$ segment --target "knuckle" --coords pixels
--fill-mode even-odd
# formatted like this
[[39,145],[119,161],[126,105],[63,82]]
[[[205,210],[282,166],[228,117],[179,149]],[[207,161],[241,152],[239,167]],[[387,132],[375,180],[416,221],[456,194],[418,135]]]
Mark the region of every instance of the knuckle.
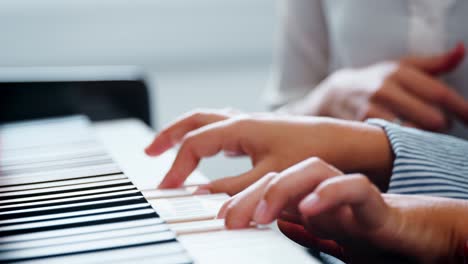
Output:
[[267,179],[266,180],[270,181],[277,177],[279,174],[276,172],[270,172],[268,173],[263,177]]
[[198,133],[197,131],[191,131],[184,135],[184,136],[181,141],[181,148],[183,147],[187,147],[192,146],[197,139]]
[[207,113],[203,110],[195,110],[189,114],[189,118],[195,121],[196,122],[200,121],[206,114]]
[[372,184],[368,177],[362,174],[359,173],[357,174],[350,175],[353,177],[354,181],[355,181],[359,184],[364,185],[370,185]]
[[326,162],[321,159],[322,158],[316,157],[312,157],[307,160],[307,161],[310,165],[322,167],[326,167],[327,166]]
[[267,186],[265,194],[265,198],[268,199],[273,197],[277,197],[283,194],[285,190],[284,185],[283,186],[281,179],[280,181],[278,177],[276,178],[274,178]]

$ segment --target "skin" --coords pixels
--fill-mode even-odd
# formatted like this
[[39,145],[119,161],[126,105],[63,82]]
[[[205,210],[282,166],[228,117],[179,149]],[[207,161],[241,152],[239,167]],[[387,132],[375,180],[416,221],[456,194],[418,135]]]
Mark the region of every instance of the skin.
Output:
[[[339,257],[348,262],[369,263],[388,261],[394,262],[455,263],[460,260],[468,233],[468,205],[465,201],[428,197],[381,194],[379,189],[386,189],[393,162],[392,152],[384,131],[380,128],[360,123],[324,118],[279,116],[265,114],[247,115],[227,110],[205,110],[187,114],[162,131],[145,151],[148,155],[157,156],[180,142],[180,147],[176,160],[161,184],[161,188],[179,187],[203,158],[224,151],[231,155],[249,155],[254,168],[240,175],[217,180],[201,188],[213,192],[225,192],[236,195],[225,204],[218,217],[225,218],[227,228],[246,228],[252,220],[260,224],[267,224],[278,218],[278,226],[288,237],[305,246],[312,246]],[[353,172],[365,172],[367,176]]]
[[463,251],[468,233],[466,222],[468,215],[468,201],[432,197],[401,195],[381,194],[377,187],[369,181],[368,177],[361,174],[346,175],[318,158],[310,158],[287,169],[280,173],[270,173],[229,200],[222,208],[218,216],[225,219],[227,227],[234,229],[248,227],[251,221],[261,224],[268,224],[277,219],[279,228],[285,235],[304,246],[318,248],[349,263],[463,263],[464,257]]
[[[311,156],[318,156],[345,172],[364,171],[380,187],[385,191],[391,173],[392,155],[387,138],[383,130],[374,126],[354,122],[334,120],[326,118],[281,116],[266,114],[245,115],[225,111],[205,110],[191,113],[178,120],[158,134],[146,151],[147,155],[154,156],[158,155],[180,142],[180,148],[173,165],[158,188],[173,188],[181,186],[185,180],[198,165],[202,158],[212,156],[222,151],[226,152],[230,155],[246,155],[250,157],[253,165],[252,169],[242,174],[217,180],[201,188],[213,192],[223,192],[233,195],[244,189],[269,172],[274,171],[281,171]],[[369,144],[360,144],[361,138],[365,138]]]
[[379,118],[393,121],[398,118],[402,120],[404,125],[435,131],[444,131],[448,129],[453,118],[457,118],[468,123],[468,102],[451,87],[439,79],[443,74],[453,72],[464,59],[465,49],[463,44],[459,44],[451,50],[443,54],[427,57],[407,57],[400,60],[380,63],[363,68],[339,70],[328,77],[303,99],[285,106],[279,111],[295,114],[305,115],[326,116],[343,119],[361,121],[370,118]]

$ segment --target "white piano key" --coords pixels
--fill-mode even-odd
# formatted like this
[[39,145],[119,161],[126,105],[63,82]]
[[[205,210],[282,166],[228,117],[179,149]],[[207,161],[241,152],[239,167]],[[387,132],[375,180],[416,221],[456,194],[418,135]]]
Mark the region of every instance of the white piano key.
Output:
[[26,217],[18,218],[14,219],[0,220],[0,225],[14,224],[18,224],[27,222],[42,221],[49,220],[66,218],[75,217],[86,215],[100,214],[103,213],[109,213],[117,211],[124,211],[129,210],[149,207],[148,203],[140,203],[138,204],[126,205],[110,207],[96,209],[84,210],[72,212],[52,214],[37,216]]
[[48,239],[60,237],[72,237],[77,235],[110,231],[150,225],[160,225],[165,222],[160,218],[148,218],[144,219],[128,221],[113,223],[85,226],[81,227],[75,227],[63,229],[47,231],[36,232],[24,234],[13,235],[0,237],[0,243],[1,247],[7,243],[19,242]]
[[191,263],[192,261],[188,255],[185,252],[184,248],[177,242],[169,242],[167,243],[141,246],[137,247],[109,250],[102,252],[95,252],[83,254],[34,260],[24,262],[22,263],[41,264],[61,264],[65,263],[70,264],[97,263],[137,263],[141,264],[146,262],[151,263],[165,264],[182,263]]
[[0,198],[2,197],[22,195],[37,195],[37,194],[54,192],[63,191],[72,191],[76,189],[89,188],[119,184],[131,184],[131,181],[128,179],[117,179],[119,180],[115,180],[100,182],[87,183],[76,185],[70,185],[66,186],[54,187],[39,189],[19,191],[16,191],[4,193],[0,193]]
[[170,231],[145,234],[140,234],[136,236],[131,236],[115,238],[105,240],[85,242],[69,244],[64,244],[57,246],[43,247],[26,249],[22,250],[7,251],[0,253],[0,261],[6,261],[26,259],[51,256],[55,255],[68,254],[80,252],[93,251],[101,250],[111,248],[128,247],[142,244],[157,243],[161,243],[165,241],[170,241],[175,239],[174,233]]
[[101,204],[104,204],[127,201],[125,202],[136,201],[141,201],[145,203],[147,202],[139,194],[134,196],[126,197],[122,198],[108,199],[94,201],[88,202],[81,202],[65,204],[61,205],[49,206],[45,206],[26,209],[12,210],[4,210],[0,211],[0,216],[8,216],[13,214],[28,213],[37,213],[42,211],[46,211],[64,209],[71,209],[75,207],[88,206],[97,206]]
[[[24,151],[20,153],[9,153],[5,156],[0,156],[0,166],[9,166],[30,163],[48,162],[49,161],[64,160],[77,158],[102,155],[106,153],[105,149],[101,146],[97,145],[93,143],[94,144],[83,144],[78,147],[80,148],[67,148],[63,146],[59,149],[47,149],[47,151],[39,151],[41,152],[34,151],[32,154],[31,151]],[[0,148],[0,154],[2,154],[2,150]]]
[[76,218],[53,220],[40,222],[12,225],[0,227],[0,232],[14,231],[19,230],[23,230],[35,228],[49,227],[80,223],[85,224],[83,223],[101,220],[105,220],[124,217],[128,217],[140,215],[152,214],[156,215],[154,209],[140,209],[136,210],[123,212],[112,213],[99,215],[76,217]]
[[156,256],[150,255],[143,258],[137,257],[133,259],[124,259],[118,260],[114,263],[128,263],[149,264],[154,264],[156,258],[158,263],[165,264],[188,264],[193,263],[193,261],[190,256],[186,253],[177,253],[179,254],[164,255],[160,256]]
[[206,220],[189,222],[177,223],[168,225],[170,226],[168,227],[178,235],[188,234],[195,233],[209,232],[216,231],[225,230],[226,228],[224,223],[224,219],[214,219],[210,220]]
[[31,174],[43,175],[59,171],[74,169],[78,169],[85,168],[93,166],[100,166],[104,165],[115,164],[112,159],[105,157],[107,158],[94,160],[79,162],[72,162],[72,163],[47,166],[42,167],[40,166],[34,168],[30,168],[10,170],[9,169],[1,170],[1,174],[5,177],[26,177]]
[[41,247],[58,246],[66,244],[77,243],[92,241],[107,240],[107,239],[148,234],[162,232],[170,231],[167,225],[160,224],[158,225],[148,225],[122,229],[123,228],[106,231],[102,231],[93,233],[81,234],[73,236],[50,238],[39,240],[25,241],[21,242],[11,243],[1,245],[0,252],[0,256],[2,251],[17,250],[25,249],[35,247]]
[[190,187],[171,189],[153,189],[141,190],[141,191],[143,195],[146,199],[152,199],[171,198],[182,197],[191,196],[196,189],[198,187],[194,186],[190,186]]
[[27,190],[45,189],[48,188],[73,185],[102,182],[107,181],[123,179],[129,179],[123,174],[117,174],[103,176],[89,177],[76,179],[62,180],[55,181],[51,182],[39,183],[20,185],[5,187],[0,187],[0,193]]
[[5,153],[9,154],[14,153],[27,152],[32,151],[38,149],[55,147],[59,148],[65,145],[73,146],[72,145],[77,146],[83,144],[88,144],[94,142],[98,143],[93,136],[89,131],[84,131],[80,134],[76,133],[73,137],[64,137],[57,139],[57,136],[53,137],[54,136],[48,137],[39,134],[39,132],[35,135],[38,135],[29,140],[27,140],[28,135],[18,135],[13,139],[11,134],[0,134],[0,138],[2,138],[3,145],[2,150]]
[[21,208],[27,206],[39,206],[43,205],[59,203],[63,203],[67,202],[68,203],[75,202],[83,200],[103,198],[121,195],[128,195],[137,194],[141,193],[137,190],[130,190],[126,191],[123,191],[108,193],[89,195],[59,199],[50,200],[33,202],[29,202],[18,204],[14,204],[4,205],[0,206],[0,210],[16,208]]
[[108,192],[112,192],[126,190],[130,190],[135,188],[133,185],[129,184],[129,185],[114,187],[96,189],[92,190],[80,191],[76,191],[64,193],[44,195],[35,196],[31,197],[17,198],[0,200],[0,205],[12,203],[17,203],[34,201],[50,199],[56,199],[66,197],[80,196],[90,194],[94,194]]
[[115,164],[106,164],[104,165],[89,166],[81,168],[66,169],[49,172],[38,172],[12,176],[4,176],[0,177],[0,185],[7,186],[12,185],[27,184],[59,180],[79,178],[102,175],[121,173],[120,168]]
[[208,195],[198,195],[178,198],[160,199],[156,199],[148,201],[163,219],[170,223],[193,221],[212,219],[216,216],[223,203],[229,199],[228,194],[212,194]]
[[259,229],[251,229],[233,230],[226,230],[211,232],[195,233],[182,235],[178,236],[178,239],[191,255],[194,259],[194,263],[203,263],[212,264],[219,263],[221,258],[223,264],[251,263],[262,264],[304,263],[309,264],[316,264],[320,263],[312,257],[301,247],[296,246],[289,240],[281,234],[273,231],[269,228]]
[[103,154],[96,156],[88,156],[71,159],[59,160],[46,161],[40,162],[30,162],[26,164],[8,165],[1,163],[0,170],[4,176],[5,171],[6,172],[18,171],[35,169],[40,170],[48,169],[55,166],[55,167],[79,164],[85,164],[88,162],[106,162],[113,161],[109,155]]

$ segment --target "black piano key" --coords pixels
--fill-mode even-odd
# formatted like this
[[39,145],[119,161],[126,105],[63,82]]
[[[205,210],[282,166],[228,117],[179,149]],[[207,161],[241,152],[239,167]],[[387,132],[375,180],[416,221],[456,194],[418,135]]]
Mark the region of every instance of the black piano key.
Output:
[[100,194],[111,193],[119,191],[130,190],[134,190],[137,188],[131,184],[123,184],[125,185],[114,187],[107,187],[101,188],[82,191],[72,191],[63,193],[53,194],[48,194],[36,196],[19,198],[8,199],[0,200],[0,211],[2,210],[3,206],[26,203],[27,202],[36,202],[52,200],[57,200],[63,198],[70,198],[84,196],[92,194]]
[[[30,233],[20,234],[0,237],[0,248],[11,243],[21,242],[38,241],[46,240],[54,238],[65,237],[70,238],[81,235],[86,234],[93,234],[110,231],[124,229],[129,229],[137,227],[152,225],[163,225],[165,222],[160,218],[149,217],[144,219],[128,221],[124,221],[113,223],[102,224],[96,225],[89,225],[85,226],[54,230]],[[167,227],[167,225],[163,226]]]
[[116,249],[132,248],[132,247],[152,245],[163,245],[167,243],[171,243],[177,241],[173,232],[167,231],[168,232],[163,232],[144,234],[140,234],[133,236],[128,236],[119,238],[115,238],[98,241],[93,241],[56,246],[34,248],[30,249],[3,252],[0,256],[0,261],[9,261],[7,262],[29,260],[52,257],[76,255],[78,258],[80,254],[86,253],[99,252]]
[[86,195],[75,197],[70,197],[58,199],[41,201],[26,202],[0,206],[0,211],[17,210],[32,209],[43,206],[52,206],[67,205],[71,203],[78,202],[89,202],[100,201],[103,199],[111,199],[122,198],[133,197],[137,195],[141,196],[141,192],[135,189],[130,189],[132,190],[119,191],[107,193],[95,194]]
[[176,240],[173,232],[168,231],[166,232],[162,232],[146,234],[139,234],[135,236],[131,236],[102,240],[77,243],[66,245],[43,247],[13,251],[8,251],[0,253],[0,261],[18,261],[42,258],[56,256],[63,256],[91,252],[98,252],[104,250],[124,248],[146,245],[158,244],[170,242],[175,242]]
[[136,263],[143,264],[148,263],[152,264],[156,263],[161,264],[187,264],[192,263],[191,258],[185,253],[185,249],[177,242],[167,242],[167,243],[134,247],[115,249],[97,252],[88,253],[76,255],[57,257],[28,261],[23,263],[39,264],[43,263],[48,264],[60,264],[64,263],[71,264],[94,263]]
[[65,125],[59,122],[31,123],[8,126],[0,126],[0,136],[6,144],[2,145],[0,160],[0,263],[21,261],[54,263],[93,262],[141,262],[157,260],[158,263],[191,263],[191,260],[168,227],[129,179],[124,176],[121,171],[95,139],[87,123],[81,119],[71,122],[65,120]]
[[46,206],[36,207],[28,209],[21,209],[5,210],[0,212],[0,220],[14,219],[23,217],[38,216],[44,215],[78,211],[94,209],[110,207],[124,205],[136,204],[141,203],[146,203],[145,198],[138,194],[134,196],[122,198],[107,199],[90,202],[73,202],[62,205],[50,206]]
[[83,184],[104,182],[105,181],[124,179],[129,179],[123,174],[110,174],[112,175],[98,176],[93,176],[80,178],[52,181],[39,183],[25,184],[16,185],[4,187],[0,187],[0,193],[20,191],[34,190],[51,188],[56,187],[69,186]]
[[105,182],[83,184],[77,185],[73,185],[57,187],[53,187],[40,189],[20,191],[3,193],[0,193],[0,199],[11,199],[31,197],[44,195],[48,195],[64,193],[75,192],[80,191],[93,190],[102,188],[107,187],[115,187],[129,185],[133,185],[129,179],[119,179],[121,180],[103,181]]
[[5,226],[9,226],[18,224],[29,223],[35,223],[63,219],[68,219],[77,217],[95,215],[111,213],[116,212],[121,212],[138,209],[149,208],[153,208],[147,203],[135,203],[133,204],[126,204],[113,206],[109,206],[104,208],[95,208],[84,210],[79,210],[71,212],[63,212],[52,214],[39,215],[33,216],[29,216],[20,218],[0,220],[0,229]]
[[50,237],[46,239],[24,241],[4,244],[6,243],[1,244],[0,251],[0,256],[4,251],[18,250],[41,247],[52,246],[64,245],[83,242],[92,241],[104,240],[113,238],[117,238],[142,234],[165,232],[170,231],[168,225],[159,223],[161,224],[150,224],[139,226],[134,226],[127,228],[115,228],[111,230],[100,231],[89,233],[80,234],[76,234],[72,236],[61,236],[53,238]]
[[157,217],[156,212],[152,209],[141,209],[135,210],[121,212],[104,214],[100,215],[87,216],[77,217],[69,219],[63,219],[55,220],[33,223],[29,223],[5,226],[0,227],[0,237],[5,236],[35,232],[61,229],[65,228],[85,226],[127,221]]

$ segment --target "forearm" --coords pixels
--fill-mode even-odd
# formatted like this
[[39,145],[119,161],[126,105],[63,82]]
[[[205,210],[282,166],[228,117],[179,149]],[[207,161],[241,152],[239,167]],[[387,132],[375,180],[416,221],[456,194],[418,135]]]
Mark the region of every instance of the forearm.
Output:
[[328,131],[335,131],[336,134],[332,136],[332,141],[330,142],[329,153],[325,153],[323,157],[324,159],[346,173],[362,173],[368,176],[373,183],[378,186],[381,191],[386,191],[391,175],[393,162],[394,158],[390,143],[383,129],[379,127],[358,122],[347,121],[334,119],[323,119],[329,121],[328,125],[334,127]]
[[460,263],[459,261],[464,255],[464,247],[468,239],[468,201],[463,200],[424,196],[384,194],[385,201],[390,205],[399,217],[393,233],[387,241],[382,241],[382,246],[388,250],[402,253],[407,256],[411,256],[416,258],[422,263]]

